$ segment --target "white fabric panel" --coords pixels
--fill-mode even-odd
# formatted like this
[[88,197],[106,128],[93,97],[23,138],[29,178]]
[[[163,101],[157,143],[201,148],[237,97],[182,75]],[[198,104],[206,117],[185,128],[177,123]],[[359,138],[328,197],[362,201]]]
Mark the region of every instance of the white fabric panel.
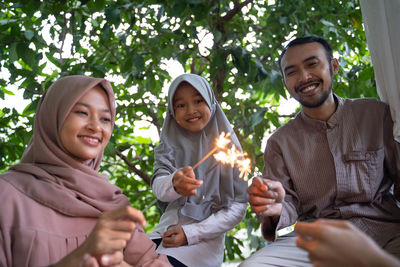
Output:
[[400,0],[360,0],[363,19],[365,27],[366,37],[374,68],[378,94],[382,100],[390,105],[391,114],[394,122],[394,126],[393,133],[396,141],[400,142]]

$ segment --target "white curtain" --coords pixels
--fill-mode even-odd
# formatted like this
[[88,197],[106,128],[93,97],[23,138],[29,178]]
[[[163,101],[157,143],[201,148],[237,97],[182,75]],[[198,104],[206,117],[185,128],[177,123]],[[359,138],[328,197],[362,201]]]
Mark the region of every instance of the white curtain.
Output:
[[383,101],[389,104],[394,124],[393,132],[396,141],[400,143],[400,0],[360,0],[361,8],[365,29],[367,41],[374,69],[377,86],[378,94]]

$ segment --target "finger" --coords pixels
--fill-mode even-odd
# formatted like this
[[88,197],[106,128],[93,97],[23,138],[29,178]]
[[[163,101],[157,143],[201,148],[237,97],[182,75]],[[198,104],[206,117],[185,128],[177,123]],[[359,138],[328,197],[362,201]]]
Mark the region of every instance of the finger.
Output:
[[128,241],[120,239],[116,239],[114,240],[109,240],[100,244],[98,244],[98,247],[97,254],[106,254],[114,251],[123,250],[126,246]]
[[186,184],[189,185],[195,186],[197,188],[201,186],[203,182],[202,180],[197,180],[193,178],[187,177],[188,176],[184,177],[182,181]]
[[267,206],[251,206],[251,208],[254,213],[262,215],[263,214],[268,210]]
[[255,195],[250,195],[248,196],[248,200],[251,206],[262,206],[276,203],[276,199],[274,198],[272,194],[267,194],[269,195],[261,196],[262,197]]
[[174,235],[168,234],[164,234],[162,239],[163,243],[163,245],[165,244],[169,244],[173,243],[174,239],[174,237],[173,239]]
[[104,235],[107,235],[106,239],[111,240],[122,240],[129,241],[131,239],[132,235],[132,233],[131,232],[127,232],[115,231],[111,230],[113,231],[109,231]]
[[166,248],[176,247],[178,246],[175,242],[171,241],[169,242],[165,240],[163,240],[163,246]]
[[323,225],[330,226],[337,228],[346,229],[353,229],[354,227],[349,221],[341,220],[334,220],[324,219],[320,219],[315,222]]
[[119,265],[123,260],[123,255],[122,251],[115,251],[114,253],[110,254],[106,254],[101,256],[100,259],[102,266],[110,266]]
[[101,218],[103,219],[112,220],[128,220],[139,223],[139,224],[143,226],[147,223],[146,222],[144,215],[138,210],[130,206],[126,206],[104,213]]
[[307,237],[302,236],[298,236],[296,239],[296,245],[300,248],[310,252],[311,248],[310,242],[313,240]]
[[306,236],[312,238],[316,238],[319,234],[321,231],[319,225],[314,222],[312,223],[303,222],[299,222],[295,224],[294,230],[295,232],[304,237]]
[[143,228],[146,224],[146,220],[142,212],[141,211],[129,206],[126,206],[127,219],[129,219],[135,222],[140,224]]
[[95,257],[90,256],[89,254],[85,253],[85,255],[84,255],[82,263],[78,266],[80,267],[99,267],[99,266]]
[[176,235],[178,232],[178,228],[174,228],[172,229],[167,231],[162,234],[162,236],[169,237],[173,235]]
[[267,186],[269,191],[271,191],[276,192],[279,196],[284,197],[285,191],[282,185],[279,181],[275,181],[268,179],[264,179],[263,181]]
[[98,231],[104,231],[102,230],[108,229],[114,231],[124,232],[128,233],[132,233],[133,231],[136,227],[136,223],[131,221],[124,221],[118,220],[118,221],[107,219],[108,220],[101,219],[103,220],[99,220],[97,228],[98,228]]
[[195,177],[195,175],[192,167],[191,166],[187,166],[181,169],[182,173],[186,176],[188,176],[194,179]]
[[266,186],[267,184],[268,189],[275,190],[280,189],[278,188],[283,186],[282,185],[280,182],[268,179],[263,179],[263,182]]
[[262,182],[261,178],[256,177],[255,179],[254,177],[252,184],[247,188],[247,192],[250,194],[254,194],[256,195],[263,196],[268,190],[267,185]]
[[264,197],[267,191],[268,191],[266,186],[264,185],[257,187],[252,185],[247,188],[247,192],[249,195],[253,195],[257,196]]
[[255,177],[252,179],[252,183],[251,186],[259,188],[261,187],[265,187],[264,183],[263,182],[263,178],[259,177]]
[[163,238],[163,246],[166,247],[175,247],[179,246],[179,244],[177,240],[177,236],[175,234],[174,236]]
[[345,221],[325,220],[319,220],[312,223],[300,222],[296,223],[294,231],[303,236],[307,236],[310,238],[322,240],[326,240],[335,235],[336,237],[337,231],[341,231],[344,229],[350,229],[354,226],[349,223]]

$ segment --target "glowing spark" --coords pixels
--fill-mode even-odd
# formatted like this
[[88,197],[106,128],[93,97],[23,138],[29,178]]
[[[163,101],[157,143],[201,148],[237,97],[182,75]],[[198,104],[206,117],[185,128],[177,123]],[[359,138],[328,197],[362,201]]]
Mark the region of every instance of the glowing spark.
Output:
[[250,173],[251,169],[251,163],[250,159],[246,158],[247,154],[240,151],[233,144],[231,148],[226,150],[227,151],[220,151],[216,154],[214,156],[215,159],[219,162],[223,164],[230,164],[232,168],[236,165],[239,169],[240,173],[239,177],[244,179],[246,182],[248,179],[248,174]]
[[222,132],[219,137],[216,141],[216,144],[214,148],[205,156],[198,162],[193,166],[193,170],[197,167],[210,156],[218,149],[225,149],[227,144],[231,143],[230,142],[230,133],[226,134],[224,133],[226,132]]
[[248,179],[248,175],[251,170],[251,161],[247,158],[247,154],[242,152],[238,150],[234,144],[229,148],[226,147],[232,143],[230,137],[230,133],[226,134],[223,131],[217,140],[216,139],[216,144],[214,148],[205,156],[197,163],[193,167],[194,170],[197,167],[217,150],[219,149],[219,152],[214,155],[214,158],[219,162],[223,164],[228,164],[232,167],[237,166],[240,172],[239,177],[244,179],[246,182]]

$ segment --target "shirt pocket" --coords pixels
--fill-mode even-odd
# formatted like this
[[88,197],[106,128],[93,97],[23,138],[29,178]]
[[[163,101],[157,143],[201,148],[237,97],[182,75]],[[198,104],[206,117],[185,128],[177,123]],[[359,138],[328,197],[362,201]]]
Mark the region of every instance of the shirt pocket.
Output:
[[352,151],[344,155],[344,162],[347,178],[348,176],[348,197],[353,201],[369,201],[373,200],[375,195],[378,190],[383,178],[384,152],[384,148],[373,151]]

